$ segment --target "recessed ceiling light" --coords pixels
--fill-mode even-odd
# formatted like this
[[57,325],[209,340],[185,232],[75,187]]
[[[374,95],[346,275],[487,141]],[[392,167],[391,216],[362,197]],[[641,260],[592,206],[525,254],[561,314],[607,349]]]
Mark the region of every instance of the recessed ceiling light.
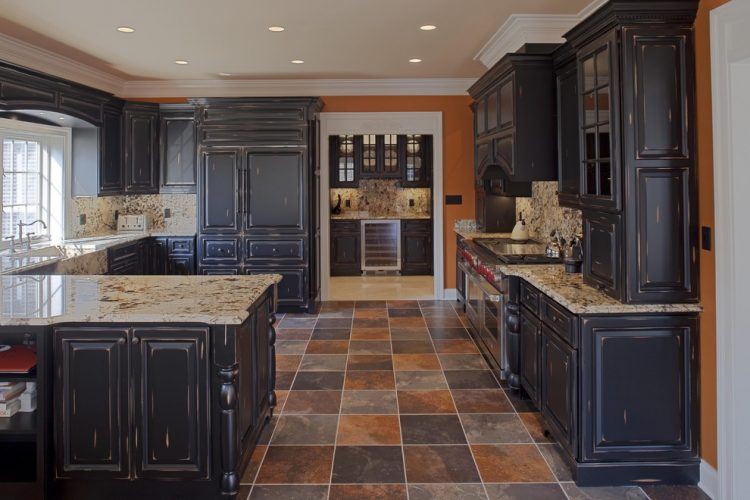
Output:
[[189,62],[185,60],[174,60],[175,64],[181,65],[185,65],[189,64]]
[[220,72],[219,75],[224,77],[231,76],[233,75],[230,73],[224,72]]
[[116,28],[117,30],[118,31],[122,33],[132,33],[136,30],[134,28],[127,26],[121,26]]
[[424,31],[431,31],[436,29],[438,28],[434,25],[422,25],[424,26],[420,26],[420,29]]
[[284,27],[280,26],[272,26],[268,27],[268,30],[272,32],[282,32],[286,29]]
[[409,59],[409,62],[412,63],[418,63],[422,62],[422,59],[417,58],[416,58]]
[[44,115],[47,113],[43,112],[39,112],[39,115]]
[[57,119],[61,120],[65,120],[65,117],[60,117]]
[[303,64],[304,62],[304,60],[297,59],[289,61],[293,64]]

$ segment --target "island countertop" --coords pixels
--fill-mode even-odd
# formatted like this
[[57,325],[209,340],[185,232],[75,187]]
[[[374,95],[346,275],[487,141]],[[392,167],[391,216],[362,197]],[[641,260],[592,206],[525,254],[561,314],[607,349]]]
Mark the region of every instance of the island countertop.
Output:
[[280,282],[282,276],[275,274],[258,274],[243,276],[133,276],[83,275],[21,275],[0,277],[2,299],[0,303],[0,326],[27,325],[43,325],[72,322],[99,323],[194,323],[232,325],[242,324],[249,316],[248,309],[270,287]]

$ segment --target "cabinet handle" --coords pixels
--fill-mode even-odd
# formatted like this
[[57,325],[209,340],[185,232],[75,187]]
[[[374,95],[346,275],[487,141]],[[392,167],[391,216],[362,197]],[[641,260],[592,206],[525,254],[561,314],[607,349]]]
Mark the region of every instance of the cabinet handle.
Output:
[[132,344],[138,344],[140,341],[139,337],[134,336],[132,339]]

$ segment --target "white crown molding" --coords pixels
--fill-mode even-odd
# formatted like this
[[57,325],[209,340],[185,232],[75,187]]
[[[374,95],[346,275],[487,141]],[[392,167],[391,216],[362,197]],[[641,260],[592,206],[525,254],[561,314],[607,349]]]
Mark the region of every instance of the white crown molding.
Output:
[[467,95],[467,89],[477,80],[473,78],[420,78],[416,79],[307,79],[189,80],[125,81],[120,97],[139,97],[146,98],[170,96],[189,97],[193,96],[208,97],[253,97],[319,95],[353,96],[362,95]]
[[53,52],[0,33],[0,60],[5,61],[72,81],[116,94],[122,91],[124,80],[117,76]]
[[536,14],[512,14],[473,58],[480,61],[489,68],[495,64],[507,53],[517,51],[524,43],[564,43],[563,34],[601,7],[608,0],[594,0],[576,14],[560,15]]

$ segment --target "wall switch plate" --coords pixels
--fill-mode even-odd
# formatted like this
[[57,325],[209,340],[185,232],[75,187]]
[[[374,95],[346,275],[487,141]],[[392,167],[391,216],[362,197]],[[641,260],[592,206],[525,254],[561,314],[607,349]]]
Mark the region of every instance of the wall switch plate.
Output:
[[462,195],[446,195],[445,198],[445,204],[448,205],[461,205],[462,203]]
[[79,225],[85,225],[86,223],[86,215],[87,214],[83,213],[79,215]]
[[348,199],[346,200],[345,201],[345,207],[350,208],[351,206],[351,201],[352,200]]
[[409,205],[410,207],[414,207],[415,205],[414,199],[409,199]]
[[172,212],[170,208],[165,208],[164,211],[164,218],[167,219],[172,217]]
[[701,229],[701,245],[703,250],[711,251],[712,247],[711,227],[703,226]]

